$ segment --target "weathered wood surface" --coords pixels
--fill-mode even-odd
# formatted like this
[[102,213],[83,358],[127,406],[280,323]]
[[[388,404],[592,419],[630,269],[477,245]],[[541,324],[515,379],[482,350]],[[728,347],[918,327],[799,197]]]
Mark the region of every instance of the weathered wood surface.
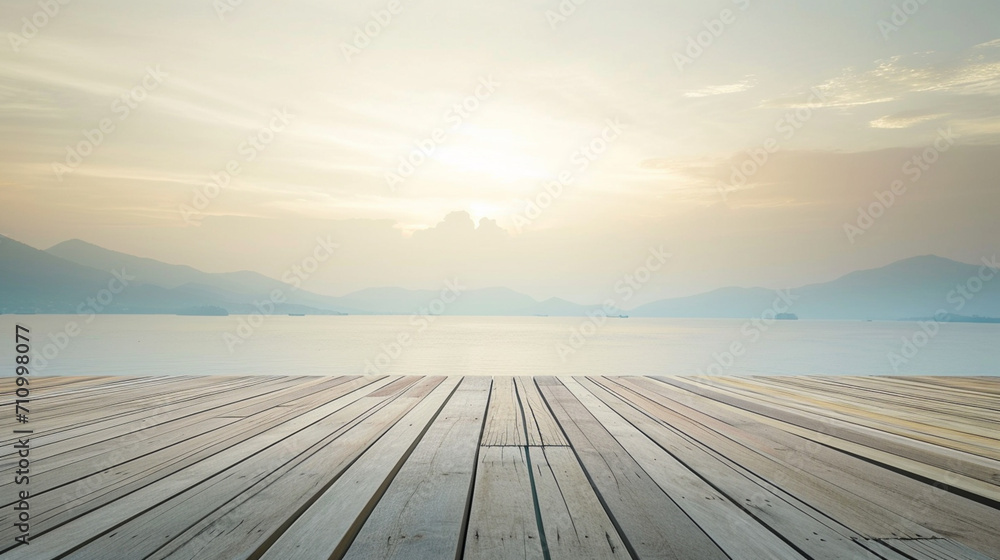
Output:
[[63,377],[32,380],[30,546],[17,545],[15,468],[12,380],[0,378],[0,443],[0,517],[0,559],[94,558],[193,559],[209,558],[496,559],[740,558],[918,560],[1000,558],[1000,378],[708,377],[180,377]]

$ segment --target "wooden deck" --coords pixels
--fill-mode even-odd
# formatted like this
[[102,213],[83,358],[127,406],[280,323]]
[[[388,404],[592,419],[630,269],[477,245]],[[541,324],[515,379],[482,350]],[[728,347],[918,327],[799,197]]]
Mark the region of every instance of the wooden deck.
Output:
[[1000,559],[1000,378],[763,377],[759,378],[629,377],[563,378],[545,377],[101,377],[32,379],[30,545],[14,546],[15,468],[11,381],[5,380],[0,528],[0,557],[14,559],[444,559],[886,559]]

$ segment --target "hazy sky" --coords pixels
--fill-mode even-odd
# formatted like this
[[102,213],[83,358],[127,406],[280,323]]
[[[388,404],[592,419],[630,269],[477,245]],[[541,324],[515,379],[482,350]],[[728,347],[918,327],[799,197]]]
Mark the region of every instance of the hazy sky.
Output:
[[[318,235],[333,237],[341,249],[304,287],[333,295],[371,286],[437,287],[454,275],[471,287],[504,285],[540,298],[557,295],[581,302],[603,300],[617,280],[643,263],[650,248],[662,246],[674,256],[637,297],[636,302],[730,285],[794,286],[928,252],[970,262],[995,253],[1000,235],[1000,10],[995,0],[906,1],[610,0],[405,1],[326,2],[242,0],[70,1],[50,17],[35,0],[0,0],[5,45],[0,52],[0,233],[42,248],[70,238],[210,271],[253,269],[276,277],[311,251]],[[844,229],[898,180],[905,189],[880,216],[850,237]],[[217,190],[212,177],[238,165],[238,174]]]

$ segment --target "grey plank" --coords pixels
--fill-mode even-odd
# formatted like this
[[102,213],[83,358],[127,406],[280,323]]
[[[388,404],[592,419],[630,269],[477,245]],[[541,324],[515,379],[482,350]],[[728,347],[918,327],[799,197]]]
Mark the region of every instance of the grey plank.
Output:
[[396,474],[451,396],[460,379],[448,378],[422,399],[411,411],[376,442],[304,512],[288,528],[260,557],[265,560],[296,558],[301,560],[314,559],[326,560],[343,555]]
[[351,560],[368,559],[456,558],[461,547],[467,506],[470,499],[479,443],[490,392],[490,378],[466,377],[403,466],[365,523],[344,557]]
[[530,449],[539,511],[543,524],[549,556],[553,560],[605,560],[629,558],[629,554],[608,515],[582,469],[572,449],[566,446],[546,446]]
[[724,559],[726,555],[649,476],[577,398],[555,378],[543,377],[536,379],[541,393],[548,404],[611,516],[612,516],[627,547],[633,555],[644,558],[683,559],[687,558]]
[[[727,497],[718,491],[648,437],[647,433],[664,429],[648,417],[631,410],[601,387],[587,380],[565,379],[564,383],[662,489],[731,557],[742,557],[800,560],[804,557]],[[607,403],[619,405],[613,407]]]
[[536,516],[534,498],[526,446],[485,446],[481,448],[464,552],[465,560],[501,560],[524,559],[541,560],[545,558]]

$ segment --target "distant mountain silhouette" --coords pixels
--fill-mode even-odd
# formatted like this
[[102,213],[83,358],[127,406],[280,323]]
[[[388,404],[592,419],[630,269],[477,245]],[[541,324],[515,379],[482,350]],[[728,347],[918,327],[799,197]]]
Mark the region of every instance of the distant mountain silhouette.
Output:
[[[986,264],[967,264],[929,255],[901,260],[879,268],[852,272],[833,281],[790,289],[790,294],[795,298],[789,310],[802,319],[852,319],[897,320],[909,317],[930,317],[939,311],[991,317],[1000,316],[1000,272],[992,280],[981,282],[975,279]],[[631,312],[632,316],[663,317],[754,317],[771,308],[776,296],[775,291],[759,288],[725,288],[694,296],[661,300],[638,307]],[[964,285],[971,299],[958,289]],[[973,294],[967,285],[971,282],[971,288],[982,288]],[[983,274],[988,277],[992,271],[986,267]]]
[[[125,287],[122,282],[112,283],[115,276],[108,271],[102,271],[67,261],[6,237],[0,236],[0,311],[7,313],[14,312],[63,313],[90,313],[79,309],[123,312],[136,309],[140,312],[157,312],[176,303],[174,294],[162,287],[143,285],[132,285]],[[111,288],[121,291],[106,305],[97,300],[105,289],[111,296]],[[88,297],[97,302],[93,307],[88,304]],[[140,300],[151,305],[140,305]]]
[[255,272],[243,271],[224,273],[207,273],[185,265],[175,265],[110,250],[80,240],[74,239],[56,245],[45,251],[50,254],[78,264],[101,270],[116,270],[127,269],[138,281],[172,289],[209,303],[197,305],[209,305],[221,307],[233,313],[238,313],[240,309],[252,309],[255,303],[267,300],[274,289],[281,289],[286,302],[278,307],[281,313],[298,312],[317,314],[334,314],[360,311],[353,309],[345,309],[333,298],[302,290]]
[[[172,265],[108,250],[77,240],[60,244],[48,251],[42,251],[0,235],[0,313],[143,313],[156,314],[189,312],[194,309],[221,308],[230,313],[252,313],[256,308],[254,302],[263,302],[274,288],[282,288],[289,301],[275,306],[274,313],[294,313],[334,314],[341,312],[315,294],[297,293],[290,286],[255,273],[208,274],[186,266]],[[324,305],[314,306],[302,303],[316,297]]]
[[[1000,316],[1000,273],[989,281],[975,280],[984,264],[966,264],[931,255],[925,255],[898,261],[880,268],[852,272],[831,282],[806,286],[799,289],[801,307],[796,303],[795,312],[804,318],[818,317],[836,319],[864,318],[869,319],[895,319],[918,316],[930,316],[939,310],[970,315]],[[972,287],[983,286],[978,293],[968,292],[972,299],[966,299],[958,290],[958,286],[966,286],[971,283]]]
[[629,312],[632,317],[662,317],[717,318],[748,317],[759,315],[765,309],[770,307],[776,296],[774,291],[762,288],[747,288],[729,287],[691,296],[660,300],[637,307]]
[[[0,235],[0,313],[91,313],[87,301],[108,290],[117,272],[130,283],[106,305],[98,304],[102,313],[193,313],[200,309],[237,314],[251,313],[278,288],[287,300],[275,306],[273,314],[388,314],[441,313],[452,315],[512,315],[583,316],[600,308],[596,305],[582,305],[556,298],[541,301],[503,287],[465,290],[448,303],[440,290],[413,290],[391,287],[365,289],[339,297],[326,296],[299,289],[255,272],[207,273],[188,266],[170,264],[109,250],[80,240],[69,240],[42,251]],[[894,320],[911,317],[929,317],[941,311],[954,315],[1000,317],[1000,274],[992,281],[976,282],[983,264],[966,264],[935,256],[923,256],[902,260],[880,268],[853,272],[833,281],[794,288],[788,292],[793,301],[788,309],[772,307],[778,295],[771,289],[728,287],[692,296],[655,301],[623,312],[633,317],[751,318],[770,310],[791,312],[803,319],[853,319]],[[978,289],[963,294],[958,286]]]

